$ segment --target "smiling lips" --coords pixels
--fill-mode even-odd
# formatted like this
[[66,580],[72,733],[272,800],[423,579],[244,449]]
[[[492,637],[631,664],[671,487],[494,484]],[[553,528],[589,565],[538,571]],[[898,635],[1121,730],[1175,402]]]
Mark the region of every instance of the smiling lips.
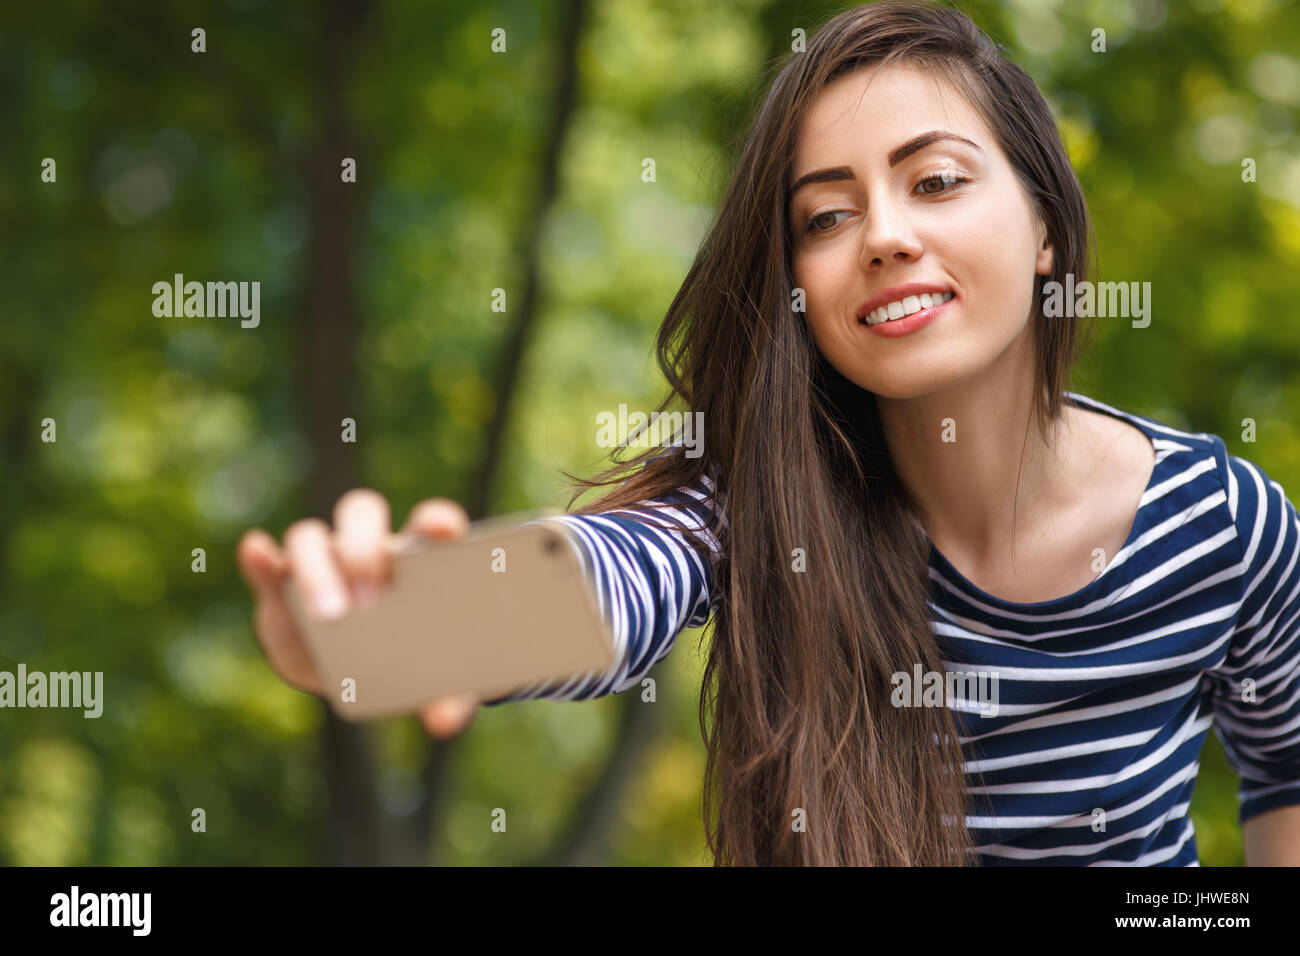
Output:
[[864,314],[859,314],[859,322],[868,325],[877,325],[885,322],[897,320],[943,303],[952,298],[954,294],[951,292],[933,293],[926,293],[906,295],[883,304]]

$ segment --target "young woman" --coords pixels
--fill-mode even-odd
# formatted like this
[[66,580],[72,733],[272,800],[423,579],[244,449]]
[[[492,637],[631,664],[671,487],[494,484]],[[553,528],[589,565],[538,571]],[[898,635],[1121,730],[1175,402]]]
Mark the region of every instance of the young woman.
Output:
[[[657,349],[675,401],[704,415],[704,455],[654,448],[579,487],[617,485],[601,499],[564,517],[616,638],[620,659],[611,671],[525,688],[488,704],[529,698],[586,699],[635,687],[684,627],[714,623],[699,717],[708,748],[705,811],[708,842],[718,864],[1087,864],[1198,865],[1189,805],[1205,735],[1214,725],[1238,773],[1251,862],[1300,862],[1300,523],[1282,488],[1210,434],[1185,432],[1064,389],[1081,335],[1077,320],[1044,309],[1044,283],[1087,279],[1091,232],[1083,194],[1041,92],[965,15],[939,6],[881,3],[840,13],[784,65],[762,104],[714,223],[661,328]],[[335,615],[383,586],[389,509],[377,493],[357,490],[339,501],[334,531],[312,519],[289,528],[283,551],[262,531],[241,541],[241,564],[259,597],[257,630],[274,667],[293,685],[321,692],[278,592],[288,573]],[[452,502],[421,505],[404,530],[457,535],[466,518]],[[451,733],[468,723],[475,703],[446,701],[425,711],[430,733]],[[958,694],[948,675],[978,677]]]

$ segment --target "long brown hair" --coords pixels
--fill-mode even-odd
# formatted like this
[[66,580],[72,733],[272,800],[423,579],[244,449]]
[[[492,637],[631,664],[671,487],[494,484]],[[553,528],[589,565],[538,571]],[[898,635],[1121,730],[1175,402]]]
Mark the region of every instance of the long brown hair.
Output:
[[[715,567],[716,608],[698,716],[708,750],[703,813],[709,848],[717,865],[965,865],[977,863],[965,823],[966,797],[960,739],[949,707],[891,707],[891,674],[945,669],[927,609],[929,544],[889,457],[873,395],[844,379],[823,359],[801,315],[794,311],[787,196],[801,118],[830,80],[857,67],[907,61],[941,71],[986,119],[1043,222],[1055,251],[1052,274],[1038,281],[1087,278],[1093,236],[1084,198],[1046,101],[1033,82],[962,12],[928,3],[882,2],[847,10],[826,22],[806,47],[784,58],[748,132],[714,221],[657,334],[658,360],[670,388],[658,411],[674,403],[703,415],[703,455],[652,449],[613,466],[592,480],[570,477],[578,487],[569,506],[588,488],[619,485],[574,513],[593,513],[635,506],[708,476],[717,488],[710,530],[723,545]],[[1045,436],[1058,413],[1078,344],[1075,318],[1046,318],[1041,308],[1031,319],[1036,358],[1035,416]],[[792,571],[792,555],[801,547],[807,573]]]

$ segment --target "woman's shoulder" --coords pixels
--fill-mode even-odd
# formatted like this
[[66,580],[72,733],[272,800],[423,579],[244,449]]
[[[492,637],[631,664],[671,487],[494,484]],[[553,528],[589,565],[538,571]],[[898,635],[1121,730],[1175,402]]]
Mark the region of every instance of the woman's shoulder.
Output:
[[[1101,400],[1075,392],[1065,392],[1066,396],[1080,406],[1129,423],[1147,435],[1155,446],[1160,457],[1176,452],[1207,452],[1224,445],[1223,440],[1215,434],[1190,430],[1171,424],[1162,418],[1135,412]],[[1168,417],[1173,418],[1172,411]]]
[[1285,537],[1289,534],[1293,542],[1300,530],[1296,507],[1281,483],[1255,461],[1227,451],[1225,446],[1223,454],[1224,459],[1225,489],[1229,509],[1243,541],[1248,547],[1257,546],[1262,537]]
[[[1121,418],[1145,432],[1155,447],[1159,481],[1154,484],[1185,485],[1197,479],[1213,489],[1247,546],[1250,540],[1270,531],[1274,536],[1285,531],[1287,515],[1294,516],[1295,508],[1282,485],[1252,458],[1233,453],[1224,438],[1217,434],[1178,426],[1167,421],[1174,415],[1158,416],[1137,413],[1078,393],[1068,392],[1078,405]],[[1254,423],[1247,421],[1243,430],[1243,441],[1252,442],[1259,438]]]

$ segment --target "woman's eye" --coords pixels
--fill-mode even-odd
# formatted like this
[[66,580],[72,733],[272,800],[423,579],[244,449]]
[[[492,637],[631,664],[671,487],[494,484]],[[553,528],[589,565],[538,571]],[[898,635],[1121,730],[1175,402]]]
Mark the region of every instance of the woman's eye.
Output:
[[[963,183],[968,182],[966,178],[950,174],[944,175],[937,174],[925,178],[917,183],[917,187],[923,187],[930,183],[935,183],[941,186],[945,184],[954,183]],[[932,195],[936,195],[950,190],[939,188],[933,189],[921,189],[922,194]]]
[[833,217],[838,214],[843,213],[847,214],[848,210],[829,210],[817,214],[811,217],[806,224],[805,233],[813,231],[820,231],[824,232],[838,224],[834,222],[824,228],[816,228],[819,221],[825,220],[828,217]]
[[[935,174],[919,181],[917,185],[922,195],[939,195],[952,190],[943,187],[950,184],[963,184],[968,182],[968,178],[949,174]],[[838,225],[832,218],[840,214],[848,214],[849,210],[829,210],[814,215],[806,221],[805,233],[814,232],[826,232]],[[936,188],[920,188],[932,183],[936,184]],[[828,217],[832,217],[829,223],[824,222]]]

